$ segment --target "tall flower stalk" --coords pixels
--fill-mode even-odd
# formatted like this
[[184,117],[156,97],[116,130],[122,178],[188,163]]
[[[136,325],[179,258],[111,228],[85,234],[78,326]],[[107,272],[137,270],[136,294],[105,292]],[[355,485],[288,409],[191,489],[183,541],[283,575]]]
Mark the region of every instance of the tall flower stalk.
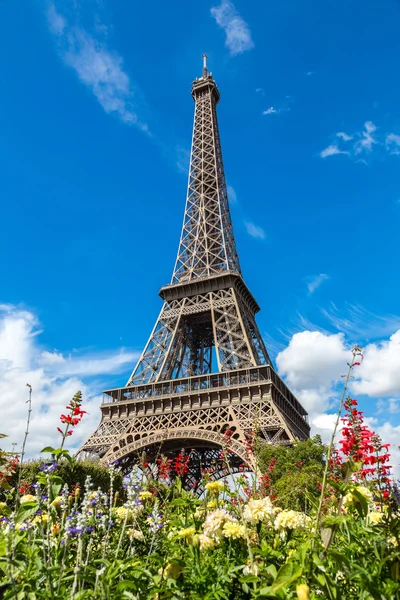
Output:
[[352,359],[350,363],[348,363],[348,370],[345,379],[343,389],[335,423],[327,453],[324,471],[318,508],[315,520],[315,525],[312,537],[311,546],[311,552],[313,552],[317,535],[319,530],[321,519],[322,510],[330,465],[334,447],[334,442],[339,424],[347,392],[349,381],[352,376],[352,371],[354,367],[360,365],[363,358],[361,350],[362,350],[359,346],[355,346],[352,350]]
[[18,507],[20,496],[20,491],[22,475],[22,470],[25,453],[26,444],[29,433],[30,420],[31,416],[32,408],[32,387],[28,382],[26,385],[29,389],[29,394],[28,399],[26,402],[28,405],[28,412],[26,426],[21,452],[21,456],[18,473],[17,487],[16,496],[16,507]]

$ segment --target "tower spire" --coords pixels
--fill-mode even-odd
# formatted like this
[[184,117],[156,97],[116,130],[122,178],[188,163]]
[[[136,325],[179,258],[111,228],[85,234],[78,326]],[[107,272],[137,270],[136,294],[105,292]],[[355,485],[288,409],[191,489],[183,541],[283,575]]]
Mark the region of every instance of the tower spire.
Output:
[[207,64],[207,59],[208,57],[206,53],[205,53],[202,55],[203,59],[203,79],[206,79],[208,75]]

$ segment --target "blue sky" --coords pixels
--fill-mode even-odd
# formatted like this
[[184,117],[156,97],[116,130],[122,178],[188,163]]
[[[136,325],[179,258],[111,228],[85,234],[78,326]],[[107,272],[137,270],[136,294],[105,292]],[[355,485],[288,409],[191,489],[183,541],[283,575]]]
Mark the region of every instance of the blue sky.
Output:
[[[93,420],[97,418],[95,399],[102,388],[124,384],[138,353],[146,341],[162,303],[156,292],[170,280],[178,243],[185,199],[193,110],[190,82],[201,73],[201,53],[208,52],[210,66],[220,90],[219,120],[237,244],[246,281],[262,308],[258,321],[281,372],[306,404],[312,392],[323,399],[320,412],[311,401],[310,412],[319,418],[332,409],[341,361],[353,342],[367,345],[366,362],[355,390],[363,395],[366,412],[393,441],[400,435],[400,376],[397,372],[400,356],[400,339],[388,340],[399,328],[398,232],[400,221],[400,125],[398,76],[400,2],[362,0],[253,2],[219,0],[140,3],[93,0],[18,3],[7,0],[0,3],[0,35],[6,50],[0,56],[2,110],[0,114],[0,260],[3,345],[3,362],[20,374],[13,384],[19,387],[23,373],[36,373],[42,413],[48,413],[49,391],[82,383],[93,402]],[[309,363],[296,362],[300,352]],[[300,372],[314,373],[306,382]],[[315,362],[322,361],[315,378]]]

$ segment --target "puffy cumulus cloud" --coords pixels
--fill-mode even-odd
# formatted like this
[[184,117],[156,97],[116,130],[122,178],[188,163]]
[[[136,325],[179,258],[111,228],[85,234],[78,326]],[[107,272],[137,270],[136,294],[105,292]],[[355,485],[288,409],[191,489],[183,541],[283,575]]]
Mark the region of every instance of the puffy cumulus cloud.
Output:
[[330,387],[333,382],[339,379],[351,355],[350,351],[345,346],[343,334],[328,335],[317,331],[304,331],[293,335],[287,348],[277,355],[277,363],[279,371],[285,378],[289,385],[299,390],[304,389],[318,389],[322,387]]
[[77,448],[94,430],[100,419],[100,407],[101,397],[95,393],[100,389],[99,381],[90,385],[89,377],[121,372],[126,369],[137,357],[135,353],[129,352],[123,350],[105,355],[92,355],[68,356],[42,349],[38,341],[40,333],[38,320],[32,312],[15,307],[2,305],[0,309],[0,409],[3,419],[0,432],[9,436],[2,443],[10,451],[14,442],[20,448],[25,429],[28,393],[27,382],[33,387],[31,424],[27,447],[27,455],[36,456],[45,445],[57,445],[57,434],[56,429],[59,424],[59,417],[72,397],[78,390],[82,391],[84,398],[84,408],[88,413],[69,440],[70,446]]
[[312,435],[320,434],[324,442],[328,442],[332,434],[336,415],[328,412],[330,405],[337,397],[336,386],[351,356],[350,351],[345,347],[343,334],[325,334],[318,331],[304,331],[294,335],[291,339],[287,348],[278,354],[276,361],[280,375],[284,377],[287,383],[309,414]]
[[[337,407],[343,383],[342,377],[345,373],[352,356],[343,334],[327,334],[317,331],[303,331],[293,335],[287,347],[278,354],[276,361],[279,373],[284,379],[309,413],[312,435],[319,434],[326,443],[330,440],[336,418],[335,408],[329,409],[333,402]],[[364,359],[361,365],[354,370],[355,379],[350,382],[350,393],[379,397],[377,404],[377,415],[373,417],[366,415],[366,422],[374,431],[380,435],[384,443],[391,443],[392,465],[397,477],[400,473],[400,454],[397,448],[400,440],[400,425],[395,425],[387,419],[398,411],[400,392],[400,329],[387,340],[367,345],[364,350]]]
[[353,387],[354,391],[358,394],[365,394],[369,396],[393,396],[400,395],[400,328],[397,332],[390,336],[389,340],[382,341],[378,343],[370,344],[364,349],[364,360],[357,374],[360,377],[354,382]]
[[383,424],[376,426],[371,425],[371,429],[373,429],[381,438],[384,443],[390,443],[389,453],[391,454],[391,459],[390,463],[392,467],[394,476],[398,479],[400,476],[400,452],[399,448],[400,432],[400,425],[396,426],[389,422],[390,421],[385,421]]

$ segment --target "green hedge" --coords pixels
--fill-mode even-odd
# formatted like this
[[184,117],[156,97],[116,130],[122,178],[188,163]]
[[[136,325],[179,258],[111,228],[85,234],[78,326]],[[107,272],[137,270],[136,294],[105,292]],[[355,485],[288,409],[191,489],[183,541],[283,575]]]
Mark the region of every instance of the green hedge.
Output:
[[[70,488],[78,485],[83,489],[86,477],[90,475],[94,489],[100,488],[103,492],[107,492],[110,487],[110,475],[107,467],[98,462],[88,459],[84,459],[77,462],[72,470],[68,462],[64,460],[58,467],[56,472]],[[42,465],[46,464],[47,461],[40,459],[26,461],[22,467],[21,483],[29,485],[36,482],[38,474]],[[114,480],[114,491],[122,492],[122,475],[116,472]],[[18,470],[10,482],[12,486],[16,486],[18,479]]]

